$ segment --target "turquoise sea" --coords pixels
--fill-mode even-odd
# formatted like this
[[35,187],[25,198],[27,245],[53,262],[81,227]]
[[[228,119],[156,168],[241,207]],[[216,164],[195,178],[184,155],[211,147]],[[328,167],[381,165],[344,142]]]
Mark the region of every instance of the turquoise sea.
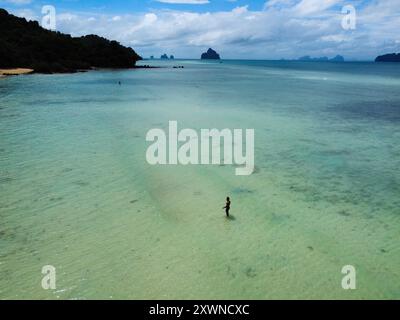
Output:
[[[400,299],[400,64],[291,62],[279,61],[225,61],[221,63],[187,60],[183,61],[141,61],[166,68],[91,72],[59,75],[29,75],[0,79],[0,299],[367,299]],[[180,128],[230,128],[255,129],[255,173],[250,176],[236,176],[232,165],[150,166],[146,161],[146,132],[153,128],[167,129],[169,120],[177,120]],[[43,290],[41,268],[52,264],[56,269],[56,290]],[[341,285],[344,265],[355,266],[357,289],[345,291]],[[222,209],[229,194],[232,202],[231,219],[226,218]],[[183,65],[185,69],[172,69],[173,65]]]

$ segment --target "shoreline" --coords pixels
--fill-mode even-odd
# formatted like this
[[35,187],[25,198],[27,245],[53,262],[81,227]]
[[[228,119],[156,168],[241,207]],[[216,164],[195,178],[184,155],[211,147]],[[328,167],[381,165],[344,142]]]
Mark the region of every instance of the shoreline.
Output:
[[33,69],[27,68],[16,68],[4,69],[0,69],[0,78],[4,78],[9,76],[13,76],[31,74],[61,74],[76,73],[92,71],[107,70],[127,70],[132,69],[130,70],[139,69],[154,69],[163,68],[158,66],[142,65],[138,65],[140,66],[136,66],[127,68],[103,68],[93,67],[89,69],[69,70],[71,71],[65,72],[38,72]]
[[29,74],[34,72],[34,70],[33,69],[25,68],[14,68],[10,69],[0,69],[0,77],[13,76],[18,75]]

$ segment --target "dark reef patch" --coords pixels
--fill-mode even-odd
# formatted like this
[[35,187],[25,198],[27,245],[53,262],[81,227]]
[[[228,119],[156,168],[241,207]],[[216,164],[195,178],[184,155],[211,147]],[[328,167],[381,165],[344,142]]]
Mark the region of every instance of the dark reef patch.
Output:
[[310,188],[306,186],[292,185],[288,188],[291,190],[295,192],[304,193],[306,193],[311,190]]
[[0,177],[0,183],[8,183],[13,181],[13,179],[9,177]]
[[50,201],[59,201],[63,200],[63,197],[53,197],[48,200]]
[[289,215],[281,214],[272,213],[271,215],[271,219],[273,222],[277,222],[277,223],[281,222],[290,218],[290,216]]
[[347,156],[351,155],[351,151],[349,150],[344,150],[346,149],[340,150],[330,149],[328,150],[324,150],[320,151],[321,156],[322,155],[331,156]]
[[400,101],[382,100],[380,101],[361,101],[345,104],[340,104],[333,107],[329,109],[329,111],[335,113],[344,118],[349,119],[363,119],[380,120],[390,122],[400,122]]
[[236,277],[236,273],[232,270],[231,266],[228,265],[227,268],[227,274],[230,275],[231,278],[235,278]]
[[249,194],[254,193],[254,191],[246,188],[238,187],[236,189],[235,187],[232,191],[233,194]]
[[251,267],[250,267],[246,269],[245,273],[247,277],[251,278],[255,278],[257,275],[256,271]]
[[76,181],[72,183],[81,187],[85,187],[90,185],[90,183],[85,181]]
[[14,239],[16,236],[15,232],[11,229],[3,229],[1,230],[0,231],[0,239]]
[[344,210],[342,210],[338,212],[339,215],[346,216],[347,217],[351,215],[348,211]]

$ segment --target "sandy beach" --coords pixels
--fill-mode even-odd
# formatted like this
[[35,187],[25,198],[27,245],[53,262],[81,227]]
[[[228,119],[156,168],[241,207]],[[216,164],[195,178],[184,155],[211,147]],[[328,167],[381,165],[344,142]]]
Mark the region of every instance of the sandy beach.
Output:
[[13,69],[0,69],[0,77],[15,75],[19,75],[32,73],[34,71],[33,69],[23,68],[15,68]]

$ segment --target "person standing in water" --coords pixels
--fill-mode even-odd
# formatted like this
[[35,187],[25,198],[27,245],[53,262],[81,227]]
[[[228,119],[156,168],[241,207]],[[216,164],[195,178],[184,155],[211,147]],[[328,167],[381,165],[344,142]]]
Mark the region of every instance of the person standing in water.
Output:
[[225,207],[222,208],[225,209],[226,215],[229,219],[229,214],[231,202],[229,197],[226,198],[226,203]]

